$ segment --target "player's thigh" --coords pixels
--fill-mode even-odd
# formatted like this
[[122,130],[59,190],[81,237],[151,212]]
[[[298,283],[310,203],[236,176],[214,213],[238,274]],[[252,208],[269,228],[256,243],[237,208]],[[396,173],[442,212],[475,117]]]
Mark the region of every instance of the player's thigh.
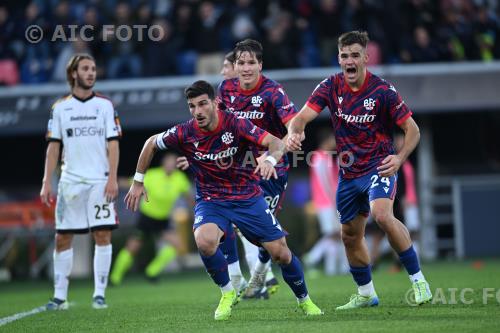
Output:
[[235,215],[232,215],[233,223],[235,223],[246,239],[255,244],[260,244],[264,242],[270,242],[286,236],[286,234],[283,230],[276,217],[271,212],[262,196],[258,196],[258,197],[236,203],[234,203],[232,211]]
[[[376,171],[372,172],[374,173],[369,174],[369,182],[366,182],[365,186],[367,187],[368,194],[370,203],[377,199],[389,199],[393,202],[395,197],[397,188],[397,174],[389,177],[382,177],[378,175]],[[391,209],[392,211],[392,204]]]
[[351,179],[346,179],[340,176],[336,197],[336,202],[338,218],[341,224],[349,223],[353,220],[360,214],[367,216],[369,212],[369,204],[367,195],[363,192],[363,188],[362,184],[366,181],[363,177]]
[[91,185],[87,205],[87,215],[91,231],[107,229],[105,230],[110,230],[116,228],[118,225],[118,220],[114,202],[107,202],[105,195],[105,182]]
[[263,195],[268,207],[273,214],[277,215],[277,214],[281,208],[281,204],[283,200],[288,181],[288,174],[286,173],[280,176],[276,179],[272,178],[268,180],[261,180],[259,184],[263,191]]
[[195,218],[193,226],[193,230],[197,244],[200,242],[209,242],[211,243],[216,242],[218,246],[219,241],[224,235],[231,221],[229,216],[230,212],[227,208],[227,203],[208,202],[200,200],[195,204]]
[[56,231],[63,233],[67,231],[70,231],[74,233],[87,233],[89,228],[87,216],[87,202],[89,197],[90,185],[82,184],[60,183],[59,185],[57,198],[55,219],[56,221]]

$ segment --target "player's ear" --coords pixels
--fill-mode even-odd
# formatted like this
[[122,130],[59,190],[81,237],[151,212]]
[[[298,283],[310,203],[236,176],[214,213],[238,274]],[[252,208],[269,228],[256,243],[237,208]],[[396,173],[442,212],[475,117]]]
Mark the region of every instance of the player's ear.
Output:
[[262,72],[263,64],[262,60],[259,64],[259,72]]

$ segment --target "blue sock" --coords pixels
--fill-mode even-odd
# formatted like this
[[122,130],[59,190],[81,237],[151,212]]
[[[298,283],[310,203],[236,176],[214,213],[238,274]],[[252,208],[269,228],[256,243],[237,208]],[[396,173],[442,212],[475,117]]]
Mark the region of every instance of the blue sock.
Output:
[[368,266],[358,267],[356,267],[350,266],[350,271],[353,277],[353,278],[358,286],[362,286],[367,284],[372,280],[371,275],[371,269],[369,265]]
[[226,259],[228,264],[231,264],[239,260],[238,254],[238,250],[236,240],[236,234],[232,225],[233,224],[229,224],[229,226],[225,234],[224,242],[220,243],[219,247]]
[[290,287],[297,298],[301,299],[307,296],[308,292],[304,277],[304,274],[300,262],[292,252],[292,261],[287,265],[280,265],[282,273],[283,278]]
[[227,262],[223,254],[218,248],[214,255],[206,257],[200,254],[200,256],[203,262],[207,272],[211,277],[216,284],[220,287],[226,286],[230,281]]
[[420,271],[420,268],[418,258],[416,253],[412,245],[411,244],[410,248],[400,253],[399,254],[399,258],[401,262],[405,267],[408,273],[408,274],[412,275]]
[[265,263],[267,263],[270,259],[271,258],[268,252],[263,247],[259,247],[259,253],[258,257],[260,262]]

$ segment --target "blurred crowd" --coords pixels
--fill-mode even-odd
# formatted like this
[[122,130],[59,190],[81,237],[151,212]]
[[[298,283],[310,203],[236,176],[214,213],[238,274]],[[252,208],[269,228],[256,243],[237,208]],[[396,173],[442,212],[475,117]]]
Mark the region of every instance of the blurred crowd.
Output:
[[[337,65],[337,38],[342,32],[359,29],[368,31],[371,39],[369,50],[372,65],[382,64],[477,60],[488,61],[500,58],[500,7],[497,0],[273,0],[266,1],[250,0],[215,0],[211,1],[189,0],[5,0],[0,3],[0,84],[57,82],[65,80],[65,65],[73,53],[87,51],[97,57],[99,78],[124,78],[217,73],[220,69],[224,53],[231,49],[237,41],[247,38],[259,39],[264,45],[264,65],[265,69],[304,68]],[[153,41],[148,38],[139,41],[138,30],[134,29],[132,38],[126,41],[111,37],[103,40],[103,25],[130,25],[160,26],[163,32],[161,40]],[[50,36],[61,36],[60,26],[64,29],[66,38],[71,36],[70,25],[93,26],[90,41],[80,40],[78,32],[70,43],[60,38],[52,42]],[[39,43],[29,43],[24,34],[30,25],[41,26],[45,37]]]

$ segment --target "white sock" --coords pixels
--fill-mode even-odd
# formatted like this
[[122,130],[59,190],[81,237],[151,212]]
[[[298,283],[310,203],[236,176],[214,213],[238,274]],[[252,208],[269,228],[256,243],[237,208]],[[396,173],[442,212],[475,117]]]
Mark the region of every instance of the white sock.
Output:
[[298,302],[301,303],[305,302],[306,301],[310,298],[309,295],[305,295],[307,296],[301,298],[297,298]]
[[419,281],[425,281],[425,278],[422,272],[420,271],[418,271],[418,272],[412,275],[409,275],[410,281],[413,283]]
[[223,293],[234,290],[234,288],[230,280],[229,283],[228,283],[224,286],[220,288],[222,292],[225,292]]
[[111,264],[112,254],[112,246],[110,243],[109,245],[101,246],[95,245],[94,262],[94,279],[95,287],[93,297],[100,296],[105,297],[105,290],[107,286],[109,273]]
[[362,286],[358,286],[358,293],[363,296],[370,296],[375,295],[375,291],[373,283],[373,281],[371,281],[367,284]]
[[54,251],[53,260],[54,258],[54,298],[62,300],[67,300],[67,296],[69,283],[69,276],[71,272],[72,268],[73,260],[73,249],[71,248],[61,252]]
[[234,263],[228,264],[228,272],[230,276],[242,276],[242,274],[240,266],[239,261],[235,261]]
[[259,260],[258,259],[254,268],[254,272],[257,274],[262,274],[266,272],[270,265],[271,261],[266,262],[268,263],[263,263]]

